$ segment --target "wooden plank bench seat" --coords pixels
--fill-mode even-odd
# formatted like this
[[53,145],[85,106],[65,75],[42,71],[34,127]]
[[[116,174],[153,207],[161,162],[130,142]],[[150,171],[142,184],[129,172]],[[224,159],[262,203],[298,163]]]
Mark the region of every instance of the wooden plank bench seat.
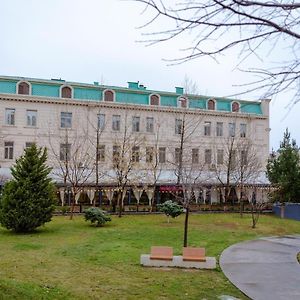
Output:
[[173,260],[173,249],[172,247],[158,246],[152,246],[151,248],[150,259],[161,260],[169,260],[169,261]]
[[206,261],[205,252],[205,248],[189,247],[184,247],[183,249],[183,253],[182,258],[183,256],[183,261],[191,261],[200,262],[204,262]]

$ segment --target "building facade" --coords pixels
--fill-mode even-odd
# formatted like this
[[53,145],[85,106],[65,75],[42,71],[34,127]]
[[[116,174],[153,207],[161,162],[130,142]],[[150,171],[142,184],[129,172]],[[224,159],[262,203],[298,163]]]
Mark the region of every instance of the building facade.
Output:
[[[163,194],[180,193],[182,186],[192,188],[196,201],[222,202],[226,186],[250,186],[254,188],[268,185],[264,172],[269,153],[269,100],[250,101],[186,94],[183,88],[177,86],[174,92],[169,92],[150,90],[137,82],[128,82],[128,87],[103,86],[98,83],[88,84],[69,82],[59,79],[46,80],[29,78],[0,76],[0,122],[1,126],[0,157],[2,180],[9,178],[9,168],[28,146],[35,143],[48,149],[49,163],[53,168],[53,177],[59,186],[77,185],[79,193],[76,201],[80,201],[84,189],[89,198],[112,201],[115,187],[125,187],[129,189],[124,201],[139,201],[143,198],[163,198]],[[239,198],[240,189],[236,188],[235,195]],[[65,190],[62,190],[61,198],[65,197]]]

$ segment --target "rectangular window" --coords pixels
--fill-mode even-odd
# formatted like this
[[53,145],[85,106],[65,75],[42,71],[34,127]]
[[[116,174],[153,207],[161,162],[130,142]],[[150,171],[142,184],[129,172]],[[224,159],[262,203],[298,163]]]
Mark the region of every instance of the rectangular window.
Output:
[[211,164],[212,158],[212,153],[211,149],[206,149],[205,152],[205,164]]
[[242,124],[241,122],[240,127],[240,137],[245,138],[246,137],[247,125],[246,124]]
[[8,125],[15,125],[15,109],[11,109],[7,108],[5,110],[5,124]]
[[216,136],[220,137],[223,136],[223,122],[217,122],[216,125]]
[[140,149],[138,146],[134,146],[133,148],[132,146],[132,161],[135,163],[139,163],[140,157],[139,153]]
[[154,131],[154,118],[152,117],[147,117],[146,120],[146,132],[151,133],[155,132]]
[[196,149],[192,149],[192,163],[194,164],[198,164],[199,162],[199,149],[195,148]]
[[61,112],[61,128],[71,128],[72,126],[72,113],[68,112]]
[[146,147],[146,161],[147,163],[151,163],[153,162],[154,152],[154,148],[152,147]]
[[229,123],[229,137],[235,137],[235,130],[236,126],[235,123]]
[[241,166],[243,166],[247,165],[247,151],[246,150],[242,150],[241,153]]
[[112,118],[112,130],[116,131],[120,131],[120,126],[121,116],[119,115],[113,115]]
[[224,150],[222,149],[218,149],[217,152],[217,163],[218,165],[222,165],[224,161]]
[[166,161],[166,148],[164,147],[160,147],[159,150],[159,163],[165,163]]
[[182,134],[182,127],[183,123],[181,119],[175,119],[175,134]]
[[181,149],[179,148],[175,148],[175,163],[180,163],[182,153],[181,155]]
[[71,144],[60,144],[60,160],[63,161],[68,161],[70,160],[71,148]]
[[97,158],[98,162],[104,162],[105,160],[105,145],[99,145],[97,151],[98,149],[97,154]]
[[140,117],[138,117],[134,116],[133,118],[132,116],[132,131],[135,132],[140,132]]
[[211,134],[211,122],[204,122],[204,135],[206,136],[210,136]]
[[37,111],[35,110],[27,110],[27,126],[31,126],[36,127],[37,125]]
[[120,146],[114,145],[113,148],[113,155],[112,160],[113,158],[113,163],[114,165],[118,164],[120,160],[120,156],[121,154],[120,152],[121,150]]
[[105,128],[105,114],[99,114],[97,115],[98,119],[98,130],[103,131]]
[[34,142],[26,142],[25,144],[25,148],[29,148],[35,144]]
[[4,158],[7,159],[13,159],[14,146],[14,142],[5,142],[4,145],[5,148],[4,151],[5,149],[4,153],[5,151]]

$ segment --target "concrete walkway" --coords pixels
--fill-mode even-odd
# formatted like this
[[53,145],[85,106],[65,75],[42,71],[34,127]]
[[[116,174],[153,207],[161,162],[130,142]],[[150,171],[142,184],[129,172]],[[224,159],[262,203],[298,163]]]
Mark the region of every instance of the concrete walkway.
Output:
[[300,300],[300,265],[297,260],[297,253],[300,252],[300,235],[296,236],[290,236],[263,238],[256,240],[236,244],[224,250],[220,258],[220,265],[226,277],[239,289],[250,298],[256,300]]

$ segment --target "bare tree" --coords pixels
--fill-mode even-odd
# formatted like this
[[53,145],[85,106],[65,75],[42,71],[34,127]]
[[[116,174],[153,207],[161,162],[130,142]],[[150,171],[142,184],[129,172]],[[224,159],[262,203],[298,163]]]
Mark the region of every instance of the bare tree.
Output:
[[162,172],[163,167],[159,160],[159,150],[161,141],[160,138],[160,133],[161,125],[158,119],[158,121],[153,129],[154,133],[154,141],[152,140],[150,146],[146,140],[146,153],[145,158],[146,162],[145,169],[145,175],[146,181],[148,186],[146,191],[149,199],[150,212],[152,212],[154,207],[156,187]]
[[[89,124],[92,129],[92,133],[86,132],[86,135],[90,136],[89,137],[89,142],[91,145],[92,151],[90,151],[94,153],[94,159],[95,169],[94,167],[95,175],[95,184],[97,190],[99,187],[99,182],[100,178],[104,176],[105,172],[105,171],[100,169],[101,164],[105,159],[105,144],[102,144],[102,135],[107,124],[106,123],[106,117],[104,113],[102,113],[101,105],[100,102],[97,106],[97,119],[91,118],[88,120]],[[96,204],[96,197],[94,197],[93,202],[93,206],[97,205]]]
[[79,131],[75,130],[71,133],[70,129],[65,128],[61,137],[54,136],[49,132],[49,143],[50,147],[49,156],[49,160],[54,167],[53,172],[56,177],[61,178],[65,189],[70,186],[72,195],[71,204],[70,219],[73,218],[74,209],[86,184],[91,177],[94,171],[94,159],[91,153],[91,146],[86,135],[80,135]]
[[177,184],[182,190],[182,201],[185,211],[184,234],[183,244],[185,248],[188,243],[188,227],[190,204],[194,189],[199,187],[203,178],[203,164],[200,159],[199,154],[199,149],[191,147],[196,139],[198,129],[199,129],[203,116],[196,113],[187,113],[185,101],[189,101],[186,94],[182,99],[181,110],[175,114],[175,132],[177,136],[177,141],[175,141],[175,149],[170,150],[174,153],[172,162],[169,163],[174,167],[174,172],[177,178]]
[[[229,137],[223,138],[223,142],[221,144],[215,143],[216,150],[214,150],[215,156],[213,167],[214,173],[215,171],[217,181],[221,184],[221,194],[224,202],[228,202],[233,193],[235,193],[240,204],[240,213],[242,217],[244,202],[246,195],[246,189],[249,184],[253,185],[262,170],[261,158],[258,158],[257,149],[253,143],[253,137],[249,131],[246,138],[246,132],[242,128],[238,133],[236,130],[236,118],[234,118],[231,124],[229,122]],[[247,124],[241,124],[245,126]]]
[[[205,0],[199,1],[191,0],[179,1],[157,0],[134,0],[146,5],[145,11],[149,10],[153,13],[148,21],[142,27],[150,27],[161,20],[166,20],[168,29],[157,31],[148,32],[144,41],[150,44],[169,41],[187,35],[192,38],[191,44],[185,48],[185,54],[181,57],[169,60],[172,63],[180,63],[203,57],[210,57],[215,60],[231,49],[238,49],[240,54],[238,66],[248,61],[251,56],[257,58],[261,61],[270,57],[275,67],[265,68],[247,68],[247,72],[258,74],[258,79],[247,84],[244,93],[262,89],[266,98],[283,91],[293,89],[295,102],[299,101],[300,90],[299,85],[300,71],[299,54],[299,45],[300,3],[293,1],[274,0],[270,1],[235,0]],[[281,51],[272,54],[278,47]]]
[[118,216],[121,217],[123,208],[123,201],[130,183],[137,183],[142,174],[139,169],[139,165],[141,157],[140,147],[144,144],[144,137],[139,132],[139,125],[134,125],[130,126],[130,121],[126,110],[122,125],[121,127],[121,116],[119,115],[120,119],[116,119],[116,124],[113,120],[114,140],[111,158],[113,173],[108,172],[108,175],[112,181],[116,183],[117,191],[117,196]]

